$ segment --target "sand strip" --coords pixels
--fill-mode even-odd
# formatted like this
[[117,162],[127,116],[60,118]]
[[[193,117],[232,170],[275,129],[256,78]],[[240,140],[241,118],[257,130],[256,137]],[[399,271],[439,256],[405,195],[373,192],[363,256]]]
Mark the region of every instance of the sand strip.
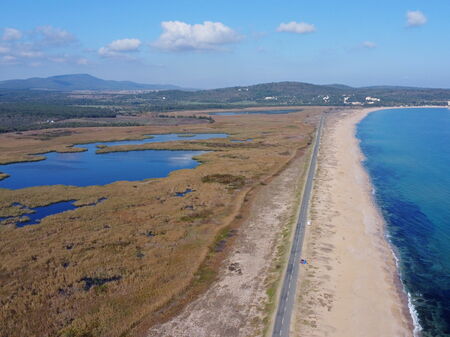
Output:
[[309,262],[302,269],[298,287],[297,304],[292,325],[292,336],[374,337],[387,336],[412,336],[412,323],[398,279],[394,257],[384,235],[384,222],[373,200],[372,189],[368,175],[361,164],[363,158],[355,134],[355,125],[373,109],[364,109],[356,111],[340,113],[330,116],[324,131],[311,208],[311,222],[306,231],[303,257]]

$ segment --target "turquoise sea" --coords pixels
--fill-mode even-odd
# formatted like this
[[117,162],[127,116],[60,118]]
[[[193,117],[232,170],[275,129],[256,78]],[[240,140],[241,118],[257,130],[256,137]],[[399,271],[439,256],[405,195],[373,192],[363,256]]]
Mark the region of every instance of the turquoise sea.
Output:
[[386,233],[398,260],[398,265],[401,279],[409,299],[410,310],[416,322],[416,332],[425,337],[439,337],[450,336],[450,110],[445,108],[409,108],[381,110],[371,113],[358,124],[357,133],[363,153],[366,157],[365,166],[371,176],[376,200],[386,221]]

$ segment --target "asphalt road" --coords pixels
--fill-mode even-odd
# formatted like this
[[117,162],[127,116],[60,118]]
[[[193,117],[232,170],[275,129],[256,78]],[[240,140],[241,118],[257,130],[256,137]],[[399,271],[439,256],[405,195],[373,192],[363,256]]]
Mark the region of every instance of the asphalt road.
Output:
[[317,131],[310,163],[306,182],[303,193],[299,214],[287,267],[283,282],[273,329],[272,337],[285,337],[289,336],[290,324],[293,308],[295,301],[296,286],[300,270],[300,266],[301,252],[303,243],[304,231],[307,221],[309,204],[316,167],[317,157],[324,120],[323,114]]

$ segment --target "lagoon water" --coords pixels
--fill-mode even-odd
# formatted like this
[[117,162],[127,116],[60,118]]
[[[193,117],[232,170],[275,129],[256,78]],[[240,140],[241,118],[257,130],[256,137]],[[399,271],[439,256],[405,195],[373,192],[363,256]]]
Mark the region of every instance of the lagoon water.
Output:
[[254,110],[234,111],[230,111],[214,113],[211,113],[212,115],[225,116],[246,115],[247,114],[285,114],[297,111],[299,111],[302,109],[292,109],[288,110]]
[[405,290],[410,294],[410,301],[416,312],[422,330],[422,335],[427,337],[450,336],[450,110],[443,108],[412,108],[410,109],[394,109],[377,111],[370,114],[358,124],[357,135],[361,142],[361,148],[366,158],[365,165],[371,177],[375,190],[375,196],[386,222],[388,236],[398,260],[401,277]]
[[76,147],[88,148],[87,152],[67,153],[45,153],[46,160],[35,162],[29,162],[0,165],[0,172],[8,173],[10,177],[0,181],[0,188],[17,189],[35,186],[54,185],[60,184],[78,186],[103,185],[122,180],[134,181],[152,178],[159,178],[167,176],[170,172],[180,169],[193,168],[200,164],[192,158],[205,152],[199,151],[166,151],[154,150],[119,152],[96,154],[97,145],[105,145],[109,146],[142,144],[146,143],[201,139],[226,138],[228,134],[197,134],[187,137],[177,134],[158,135],[142,140],[137,140],[84,144]]

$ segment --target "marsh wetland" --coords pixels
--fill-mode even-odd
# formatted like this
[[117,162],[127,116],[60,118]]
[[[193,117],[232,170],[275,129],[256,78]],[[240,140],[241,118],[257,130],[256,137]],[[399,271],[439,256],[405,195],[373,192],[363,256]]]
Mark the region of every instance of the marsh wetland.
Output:
[[[105,127],[65,129],[61,134],[57,129],[0,134],[0,161],[3,165],[0,170],[10,176],[0,182],[0,218],[10,217],[0,225],[0,273],[2,281],[0,290],[2,334],[6,336],[141,336],[149,328],[171,317],[208,288],[215,279],[245,216],[255,190],[266,184],[295,158],[303,156],[309,145],[321,108],[308,108],[301,112],[273,115],[215,116],[215,123],[167,126]],[[85,184],[56,180],[57,174],[44,166],[67,155],[72,158],[99,158],[106,161],[99,169],[99,176]],[[27,215],[31,209],[69,201],[73,208],[64,212],[45,217],[33,225],[18,227],[15,220]],[[169,169],[156,176],[150,168],[135,177],[134,167],[125,167],[116,171],[129,175],[100,180],[116,173],[114,166],[129,165],[134,159],[139,170],[151,160],[149,154],[163,154],[168,152]],[[13,182],[18,171],[8,170],[13,165],[44,165],[35,177],[51,177],[45,182],[6,188],[8,181]],[[77,179],[81,179],[81,169],[69,170]],[[231,140],[250,140],[243,143]]]

